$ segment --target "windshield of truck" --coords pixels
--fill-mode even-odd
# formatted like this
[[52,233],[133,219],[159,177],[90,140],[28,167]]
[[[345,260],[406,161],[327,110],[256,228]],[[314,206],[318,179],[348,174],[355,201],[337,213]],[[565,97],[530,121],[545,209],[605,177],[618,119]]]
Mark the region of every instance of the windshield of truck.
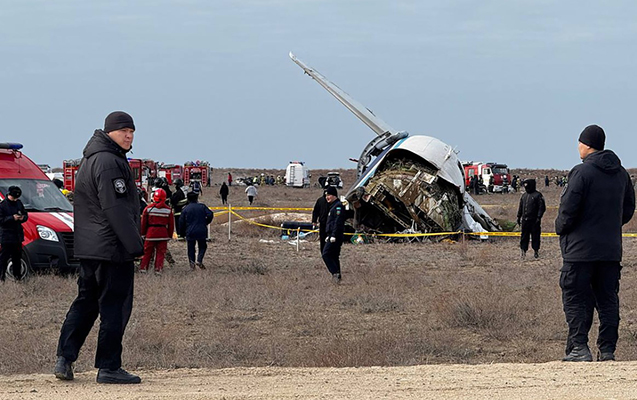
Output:
[[6,194],[10,186],[18,186],[22,190],[22,194],[20,198],[27,212],[72,212],[73,208],[71,204],[52,181],[27,179],[0,179],[0,192],[6,199]]
[[508,174],[509,172],[507,167],[498,166],[494,166],[493,169],[493,173],[498,174]]

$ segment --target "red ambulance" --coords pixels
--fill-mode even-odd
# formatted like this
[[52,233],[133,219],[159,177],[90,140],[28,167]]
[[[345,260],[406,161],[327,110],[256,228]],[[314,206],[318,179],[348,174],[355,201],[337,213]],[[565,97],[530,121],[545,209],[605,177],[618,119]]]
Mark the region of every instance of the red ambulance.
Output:
[[[11,186],[19,186],[22,191],[21,200],[29,216],[28,221],[23,224],[24,236],[21,274],[25,276],[39,270],[50,269],[56,272],[71,272],[77,270],[80,262],[74,256],[73,209],[71,204],[56,186],[35,163],[20,151],[23,146],[17,143],[0,143],[0,201],[4,201],[7,190]],[[11,278],[12,269],[10,265],[6,274]]]

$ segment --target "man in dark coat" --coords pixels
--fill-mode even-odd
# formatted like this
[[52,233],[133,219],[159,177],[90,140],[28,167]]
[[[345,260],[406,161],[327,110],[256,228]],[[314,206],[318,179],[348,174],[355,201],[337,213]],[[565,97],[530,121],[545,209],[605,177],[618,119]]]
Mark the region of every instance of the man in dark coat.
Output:
[[536,190],[536,183],[535,179],[526,179],[523,183],[525,192],[521,197],[517,214],[517,222],[521,229],[521,237],[520,241],[521,257],[524,259],[529,246],[529,238],[531,238],[531,244],[534,251],[534,258],[538,258],[539,256],[541,229],[541,220],[546,210],[545,202],[542,194]]
[[312,222],[315,226],[318,225],[319,233],[320,250],[322,255],[322,253],[325,245],[327,220],[330,206],[325,197],[326,192],[324,191],[322,196],[318,198],[314,206],[312,214]]
[[[190,191],[187,195],[188,203],[182,211],[179,221],[180,225],[181,235],[185,237],[187,242],[188,254],[190,269],[193,270],[197,267],[204,269],[203,259],[207,248],[207,243],[208,233],[207,226],[213,221],[213,213],[206,205],[198,202],[198,194]],[[199,249],[199,254],[196,254],[196,244]]]
[[330,206],[326,224],[326,233],[325,246],[322,252],[322,257],[335,283],[340,283],[341,279],[340,252],[344,237],[344,233],[345,211],[343,205],[337,196],[337,192],[336,188],[330,186],[325,191],[325,197]]
[[222,200],[222,204],[227,204],[227,200],[229,192],[229,189],[228,184],[227,186],[225,182],[223,182],[219,192]]
[[187,203],[186,195],[183,189],[183,181],[180,179],[176,179],[174,183],[175,187],[175,191],[171,198],[171,205],[173,209],[174,214],[175,224],[174,225],[178,236],[181,237],[181,233],[179,229],[179,219],[182,211],[184,207]]
[[24,233],[22,225],[28,220],[28,215],[22,203],[19,199],[22,193],[21,189],[16,186],[10,186],[5,194],[5,199],[0,204],[0,281],[5,281],[9,258],[12,262],[12,274],[15,280],[22,280],[21,272],[22,244],[24,240]]
[[131,314],[133,301],[134,259],[143,254],[143,242],[140,235],[139,199],[133,175],[125,154],[131,150],[135,128],[132,117],[126,113],[118,111],[107,115],[103,130],[96,130],[83,151],[83,157],[77,174],[74,198],[75,256],[81,260],[78,282],[78,295],[69,310],[61,329],[57,352],[58,357],[54,372],[57,379],[70,380],[74,379],[73,364],[98,315],[100,320],[95,366],[98,370],[97,383],[140,383],[141,379],[121,368],[122,341],[125,329]]
[[622,226],[632,219],[635,208],[635,194],[629,175],[614,152],[604,149],[605,134],[601,127],[592,125],[585,128],[579,136],[578,150],[583,163],[576,166],[570,171],[567,184],[563,191],[555,224],[556,232],[560,237],[560,244],[563,261],[560,278],[563,304],[568,330],[565,361],[592,361],[592,355],[588,345],[588,333],[592,325],[595,309],[597,309],[600,324],[597,342],[599,362],[614,360],[620,319],[618,296],[622,254]]

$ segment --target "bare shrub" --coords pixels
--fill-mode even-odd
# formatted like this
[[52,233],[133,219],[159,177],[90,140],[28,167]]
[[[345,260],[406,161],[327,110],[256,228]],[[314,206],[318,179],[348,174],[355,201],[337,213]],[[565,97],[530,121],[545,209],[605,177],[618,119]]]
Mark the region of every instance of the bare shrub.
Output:
[[269,273],[269,269],[267,265],[265,265],[263,261],[258,259],[248,260],[246,263],[241,263],[229,266],[229,270],[233,273],[244,274],[265,275]]

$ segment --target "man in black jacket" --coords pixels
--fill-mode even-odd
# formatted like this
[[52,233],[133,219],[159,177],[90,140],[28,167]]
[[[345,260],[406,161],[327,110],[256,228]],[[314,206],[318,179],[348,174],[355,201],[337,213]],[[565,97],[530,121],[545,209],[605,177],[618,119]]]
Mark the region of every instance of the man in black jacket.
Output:
[[22,193],[20,188],[16,186],[10,186],[5,194],[5,200],[0,203],[0,281],[5,281],[7,266],[10,258],[12,261],[12,275],[17,281],[23,277],[20,275],[22,251],[22,243],[24,240],[24,233],[22,224],[28,220],[28,215],[22,203],[19,199]]
[[635,208],[635,194],[629,175],[614,152],[604,149],[605,134],[601,127],[592,125],[585,128],[579,137],[578,150],[583,163],[576,166],[570,171],[567,184],[562,193],[558,214],[555,224],[556,232],[560,237],[560,244],[563,260],[560,278],[564,311],[569,330],[564,361],[592,361],[592,355],[588,346],[588,333],[591,327],[596,308],[600,323],[597,344],[599,361],[615,360],[614,354],[618,337],[619,315],[619,300],[618,296],[622,253],[622,226],[632,219]]
[[183,209],[187,203],[186,195],[183,189],[183,181],[180,179],[176,179],[174,183],[175,187],[175,191],[171,198],[171,204],[174,213],[175,227],[178,236],[181,237],[179,226],[180,226],[179,221],[181,213]]
[[132,148],[135,127],[131,115],[118,111],[108,115],[105,121],[104,130],[96,130],[83,151],[83,157],[77,174],[74,198],[75,256],[80,259],[80,269],[78,283],[78,296],[72,304],[61,329],[54,372],[56,377],[63,380],[73,380],[73,363],[99,314],[100,325],[95,363],[98,383],[138,383],[142,380],[121,368],[122,338],[132,310],[133,294],[134,259],[143,254],[143,242],[140,235],[139,200],[134,179],[125,154]]
[[344,233],[345,211],[343,205],[337,196],[337,192],[336,188],[330,186],[325,191],[325,197],[330,206],[326,224],[326,233],[325,246],[322,252],[322,257],[335,283],[340,283],[341,279],[340,254],[341,248],[344,238]]
[[327,220],[330,206],[325,197],[327,193],[324,191],[322,196],[318,198],[314,206],[312,214],[312,222],[315,226],[318,225],[319,233],[320,250],[322,255],[322,253],[325,245]]
[[535,179],[526,179],[523,183],[526,192],[521,197],[517,214],[517,222],[521,229],[521,237],[520,241],[521,257],[524,259],[529,246],[529,238],[531,238],[531,244],[534,251],[534,258],[538,258],[539,254],[541,230],[541,220],[546,208],[544,199],[542,194],[536,190],[536,183]]

